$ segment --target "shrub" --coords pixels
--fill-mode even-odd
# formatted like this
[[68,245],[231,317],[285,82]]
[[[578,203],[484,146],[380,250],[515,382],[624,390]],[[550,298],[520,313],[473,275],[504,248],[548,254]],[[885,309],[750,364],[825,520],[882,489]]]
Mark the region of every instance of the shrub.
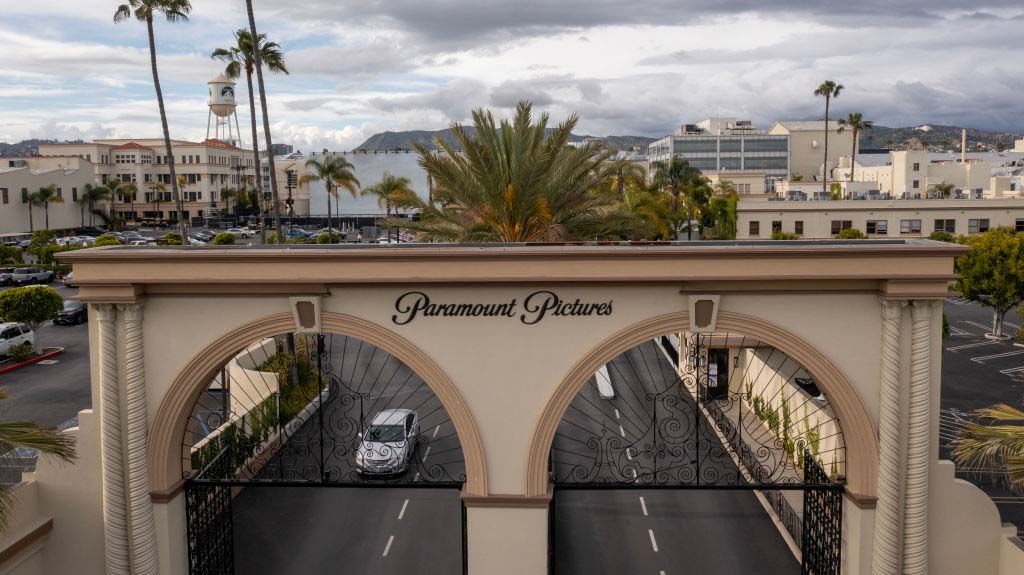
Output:
[[58,252],[63,251],[62,247],[55,244],[47,244],[36,247],[34,254],[38,259],[38,263],[45,265],[49,265],[54,263],[54,254]]
[[36,354],[29,343],[24,343],[24,344],[11,348],[7,354],[10,361],[15,364],[23,362],[28,360],[35,356]]
[[158,242],[164,245],[183,245],[182,237],[179,232],[169,232],[162,237]]
[[341,237],[339,233],[335,232],[326,232],[319,234],[316,238],[316,244],[335,244],[341,242]]
[[30,254],[37,255],[37,251],[44,246],[55,243],[53,233],[47,230],[38,230],[33,232],[28,251]]
[[21,251],[13,246],[4,245],[0,244],[0,264],[4,264],[9,262],[14,263],[18,263],[21,259]]
[[935,230],[927,238],[931,240],[944,242],[951,243],[956,243],[956,238],[951,234],[947,232],[939,230]]
[[772,233],[771,238],[773,240],[778,240],[785,241],[796,240],[800,237],[794,233],[778,231]]
[[113,246],[120,245],[120,242],[117,237],[110,234],[103,234],[96,239],[94,243],[94,247]]
[[236,239],[234,235],[230,233],[226,232],[221,232],[216,234],[212,241],[212,244],[217,245],[233,245],[236,243]]
[[841,230],[837,237],[840,239],[867,239],[866,235],[858,229],[854,228],[848,228]]

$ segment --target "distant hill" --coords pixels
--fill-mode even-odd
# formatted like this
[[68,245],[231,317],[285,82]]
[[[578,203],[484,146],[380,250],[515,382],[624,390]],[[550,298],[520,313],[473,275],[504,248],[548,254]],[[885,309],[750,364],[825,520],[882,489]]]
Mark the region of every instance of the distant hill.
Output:
[[[436,131],[425,131],[421,130],[394,132],[388,131],[375,134],[355,149],[362,151],[389,151],[397,149],[413,149],[415,145],[419,144],[431,149],[437,149],[434,141],[435,137],[439,137],[446,141],[455,144],[450,128]],[[628,150],[634,146],[645,148],[657,138],[641,137],[643,136],[609,136],[602,138],[606,146],[620,150]],[[569,141],[577,142],[582,141],[593,136],[572,134]],[[466,127],[467,132],[471,135],[475,134],[474,128]]]
[[11,144],[0,142],[0,157],[26,157],[31,156],[37,153],[39,144],[68,143],[84,143],[80,140],[76,141],[64,142],[56,140],[36,139],[30,139]]

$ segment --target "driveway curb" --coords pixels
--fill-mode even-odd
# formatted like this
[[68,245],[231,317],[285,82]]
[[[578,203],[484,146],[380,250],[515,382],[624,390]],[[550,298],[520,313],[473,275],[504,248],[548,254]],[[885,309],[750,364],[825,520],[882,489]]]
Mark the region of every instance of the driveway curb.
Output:
[[0,375],[34,364],[38,362],[64,353],[65,349],[60,347],[56,348],[44,348],[44,352],[37,356],[23,362],[6,366],[0,367]]

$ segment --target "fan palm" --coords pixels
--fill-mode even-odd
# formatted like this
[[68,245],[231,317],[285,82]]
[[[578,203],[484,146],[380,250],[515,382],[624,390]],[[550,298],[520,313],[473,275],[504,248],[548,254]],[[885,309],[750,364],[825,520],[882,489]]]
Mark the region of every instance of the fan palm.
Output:
[[613,177],[609,183],[614,189],[618,198],[624,198],[627,187],[643,187],[646,183],[646,172],[642,166],[637,162],[626,158],[621,158],[613,160],[609,160],[608,164],[613,172]]
[[[28,421],[18,420],[16,421],[0,422],[0,458],[9,458],[15,456],[15,450],[19,448],[33,449],[44,455],[51,455],[67,462],[72,462],[76,459],[75,442],[71,436],[61,434],[54,429],[40,426]],[[7,486],[0,486],[0,532],[5,530],[9,522],[13,508],[13,492]],[[0,400],[5,399],[8,395],[0,389]]]
[[698,169],[693,167],[684,159],[674,155],[669,162],[654,162],[653,167],[652,187],[656,192],[666,193],[671,196],[671,215],[675,232],[673,239],[678,239],[684,220],[687,226],[687,239],[692,239],[693,224],[708,207],[712,191],[706,178],[703,177]]
[[224,202],[225,208],[225,214],[230,213],[230,205],[232,200],[236,200],[239,194],[239,190],[229,187],[224,187],[220,190],[221,198]]
[[635,219],[604,193],[615,173],[606,163],[611,153],[592,144],[577,149],[568,145],[569,136],[579,119],[574,115],[549,131],[547,113],[534,122],[531,103],[519,102],[513,119],[497,123],[490,112],[480,109],[473,111],[474,133],[456,123],[450,127],[454,142],[438,138],[434,142],[443,152],[437,155],[421,145],[416,145],[420,164],[432,179],[434,186],[432,201],[426,201],[414,195],[402,208],[420,211],[420,220],[401,223],[427,241],[474,242],[536,242],[602,239],[618,239],[631,236]]
[[[235,31],[235,45],[228,48],[218,48],[211,53],[211,58],[228,63],[224,72],[228,78],[237,79],[244,70],[247,81],[255,175],[255,185],[259,198],[263,197],[262,181],[260,170],[259,144],[257,130],[257,123],[253,82],[253,74],[256,66],[251,32],[243,29]],[[284,62],[283,53],[277,43],[269,42],[265,34],[261,34],[257,37],[256,48],[261,62],[272,73],[290,74]],[[265,242],[266,226],[261,226],[261,233]]]
[[354,166],[344,158],[334,155],[324,155],[320,160],[313,158],[306,161],[306,168],[312,172],[303,175],[300,179],[300,183],[323,181],[327,192],[328,231],[333,229],[332,224],[331,197],[334,196],[337,200],[336,204],[341,202],[338,193],[338,188],[346,189],[354,198],[359,193],[360,183],[354,173]]
[[153,193],[153,199],[157,216],[155,217],[158,227],[162,218],[160,208],[160,204],[167,187],[165,183],[161,182],[157,182],[151,186]]
[[177,206],[179,232],[183,238],[187,237],[184,213],[181,193],[177,186],[174,158],[161,86],[158,72],[156,44],[153,23],[156,15],[163,15],[168,22],[187,21],[191,8],[190,0],[128,0],[128,3],[120,5],[115,12],[114,23],[126,21],[134,17],[137,21],[144,22],[147,28],[153,81],[157,97],[163,132],[167,162],[173,194]]
[[45,230],[49,230],[48,208],[51,203],[63,203],[64,199],[58,194],[56,184],[51,185],[39,188],[37,191],[29,194],[29,205],[34,205],[43,207],[45,216]]
[[120,200],[124,203],[130,203],[130,211],[133,217],[132,218],[134,221],[134,202],[136,198],[138,188],[135,183],[129,182],[120,188],[120,189],[117,193]]
[[851,166],[848,181],[854,181],[854,173],[856,162],[856,156],[858,149],[859,135],[861,131],[872,129],[874,126],[872,121],[864,120],[861,112],[850,113],[846,119],[841,119],[837,122],[840,124],[840,131],[849,128],[852,130],[853,140],[851,155]]
[[986,470],[995,468],[1006,473],[1006,477],[1012,487],[1019,490],[1024,488],[1024,411],[1004,404],[1000,404],[972,412],[974,419],[962,422],[953,443],[953,456],[958,464],[967,470]]
[[[90,214],[90,223],[94,223],[94,214],[97,204],[110,198],[108,189],[103,186],[96,186],[92,184],[88,184],[84,187],[83,192],[78,201],[79,205],[84,208],[87,208]],[[83,214],[83,226],[85,225]]]
[[828,144],[829,122],[829,113],[831,100],[838,97],[844,86],[831,80],[827,80],[820,85],[814,92],[814,96],[819,96],[825,98],[825,123],[824,146],[824,171],[822,185],[822,189],[823,193],[827,193],[828,167]]
[[117,201],[123,196],[123,183],[118,179],[110,179],[104,184],[105,195],[110,198],[109,217],[110,228],[113,232],[117,227],[116,205]]
[[[378,206],[386,208],[386,216],[390,219],[392,207],[400,208],[415,203],[415,193],[411,187],[411,182],[409,178],[394,176],[385,170],[381,181],[374,185],[362,190],[361,195],[371,195],[377,197]],[[390,240],[392,227],[388,226],[388,237]]]
[[944,198],[949,198],[955,188],[955,185],[945,182],[940,182],[942,183],[935,184],[931,186],[931,191],[935,192],[939,194]]

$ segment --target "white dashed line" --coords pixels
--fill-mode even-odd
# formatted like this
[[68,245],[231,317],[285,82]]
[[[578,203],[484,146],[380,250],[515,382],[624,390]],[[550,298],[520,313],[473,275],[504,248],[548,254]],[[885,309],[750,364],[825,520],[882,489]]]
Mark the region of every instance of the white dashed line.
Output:
[[425,463],[426,462],[430,452],[431,446],[428,446],[424,454],[423,460],[421,460]]
[[615,409],[615,413],[616,419],[620,419],[620,414],[616,407]]
[[[383,557],[387,557],[394,539],[394,535],[390,535],[385,548],[382,555]],[[652,537],[653,539],[653,534]]]
[[999,342],[993,341],[984,341],[975,343],[967,344],[946,348],[947,351],[954,351],[958,350],[983,346],[995,344]]
[[435,428],[435,429],[432,435],[432,438],[436,438],[437,435],[440,427],[440,424],[438,424]]
[[985,330],[990,330],[991,326],[990,325],[986,325],[971,321],[967,320],[966,320],[961,323],[966,323]]
[[398,520],[402,520],[406,511],[407,507],[409,503],[409,499],[405,499],[398,516]]
[[645,500],[643,496],[640,496],[639,499],[641,505],[642,511],[642,512],[645,517],[648,516],[648,511],[646,505]]
[[625,433],[623,428],[620,424],[619,428],[621,437],[625,438]]
[[658,547],[653,530],[654,529],[649,529],[648,532],[649,532],[650,540],[652,545],[653,551],[657,553],[658,551]]

